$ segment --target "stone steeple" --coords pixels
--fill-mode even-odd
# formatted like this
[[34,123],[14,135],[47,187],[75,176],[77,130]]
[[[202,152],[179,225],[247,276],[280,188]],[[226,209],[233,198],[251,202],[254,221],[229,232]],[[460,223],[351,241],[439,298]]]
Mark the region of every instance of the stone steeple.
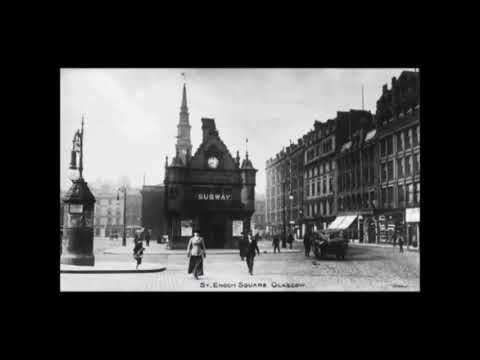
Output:
[[187,157],[191,155],[192,145],[191,143],[190,132],[191,127],[189,123],[189,116],[187,104],[186,88],[186,84],[184,82],[180,113],[179,122],[177,126],[178,131],[177,135],[176,152],[184,164],[188,163],[187,162]]

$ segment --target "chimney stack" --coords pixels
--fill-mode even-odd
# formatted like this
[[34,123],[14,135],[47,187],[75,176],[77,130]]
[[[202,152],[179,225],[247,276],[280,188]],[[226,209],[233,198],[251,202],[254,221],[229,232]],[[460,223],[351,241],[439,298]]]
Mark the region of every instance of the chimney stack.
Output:
[[204,142],[210,135],[218,135],[215,124],[215,120],[210,118],[202,118],[202,127],[203,137],[202,141]]

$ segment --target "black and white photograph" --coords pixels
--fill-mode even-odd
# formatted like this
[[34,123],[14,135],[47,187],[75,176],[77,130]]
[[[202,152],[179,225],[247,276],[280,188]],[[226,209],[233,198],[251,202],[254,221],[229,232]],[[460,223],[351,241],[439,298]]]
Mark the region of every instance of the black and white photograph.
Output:
[[60,109],[60,177],[59,181],[60,261],[60,292],[420,292],[420,181],[420,68],[84,68],[60,67],[59,71]]

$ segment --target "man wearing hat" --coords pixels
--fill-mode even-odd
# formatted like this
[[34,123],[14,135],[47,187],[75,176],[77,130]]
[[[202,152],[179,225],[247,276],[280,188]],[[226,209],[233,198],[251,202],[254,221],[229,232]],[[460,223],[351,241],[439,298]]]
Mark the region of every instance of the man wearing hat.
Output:
[[247,250],[248,242],[247,234],[244,232],[242,232],[242,236],[243,235],[239,241],[239,248],[241,260],[244,261],[244,258],[245,260]]
[[261,254],[260,253],[257,242],[252,236],[251,232],[249,232],[247,236],[246,260],[250,276],[251,275],[253,275],[253,269],[255,253],[256,251],[259,256]]

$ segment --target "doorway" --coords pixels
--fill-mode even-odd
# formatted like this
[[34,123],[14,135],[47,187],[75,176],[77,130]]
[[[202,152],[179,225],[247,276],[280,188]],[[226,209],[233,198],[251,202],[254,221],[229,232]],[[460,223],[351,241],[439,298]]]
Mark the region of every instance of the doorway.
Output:
[[219,214],[207,214],[200,217],[200,236],[204,237],[206,248],[209,249],[215,249],[224,248],[226,240],[227,240],[226,227],[227,220],[225,215]]

